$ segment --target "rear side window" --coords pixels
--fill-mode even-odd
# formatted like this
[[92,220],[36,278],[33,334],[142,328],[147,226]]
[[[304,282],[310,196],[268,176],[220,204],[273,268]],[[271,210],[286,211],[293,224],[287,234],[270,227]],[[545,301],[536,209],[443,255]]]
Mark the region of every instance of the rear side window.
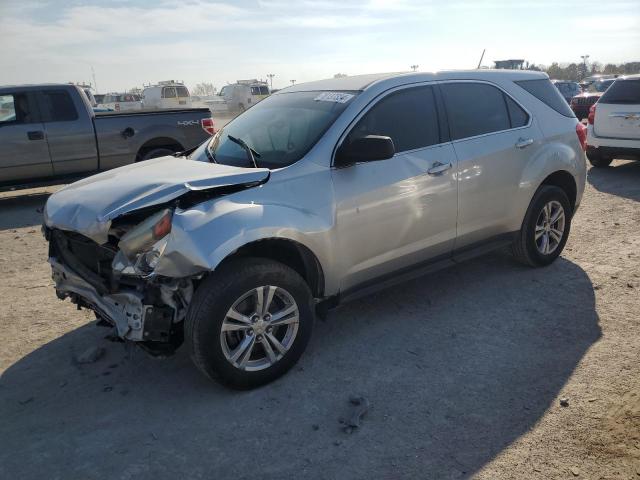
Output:
[[516,81],[515,83],[519,86],[557,112],[566,117],[575,117],[574,113],[560,93],[548,79],[537,79],[535,80],[528,80]]
[[421,148],[440,143],[440,136],[437,111],[432,87],[419,87],[402,90],[388,95],[371,108],[358,122],[348,135],[346,143],[368,135],[380,135],[392,138],[396,152],[406,151]]
[[489,133],[507,130],[510,128],[510,120],[503,92],[495,87],[486,84],[474,83],[447,83],[440,86],[444,97],[450,125],[452,140],[466,138]]
[[640,79],[635,80],[618,80],[610,87],[605,92],[600,99],[598,103],[613,104],[640,104]]
[[186,87],[176,87],[177,97],[182,98],[189,97],[189,93]]
[[78,115],[72,99],[68,92],[61,90],[52,90],[48,91],[44,91],[43,94],[44,119],[48,122],[56,122],[73,121],[78,119]]
[[511,124],[511,128],[518,128],[527,125],[529,118],[528,114],[511,98],[507,95],[503,95],[506,102]]

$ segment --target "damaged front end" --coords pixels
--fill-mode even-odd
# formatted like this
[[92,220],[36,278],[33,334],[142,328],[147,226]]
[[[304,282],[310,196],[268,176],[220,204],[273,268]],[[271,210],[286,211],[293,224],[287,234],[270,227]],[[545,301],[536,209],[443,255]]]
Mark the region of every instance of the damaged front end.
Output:
[[50,243],[49,261],[57,295],[60,299],[68,298],[80,308],[84,307],[95,311],[97,317],[112,324],[120,338],[136,342],[153,354],[170,354],[181,345],[183,338],[182,327],[194,290],[194,284],[201,275],[177,279],[155,275],[154,270],[163,253],[171,227],[172,209],[163,209],[136,225],[128,225],[134,218],[124,216],[124,221],[116,222],[109,232],[108,243],[101,245],[81,234],[45,227],[45,234]]
[[52,195],[45,206],[43,231],[49,243],[49,261],[57,295],[61,299],[68,298],[79,307],[92,309],[100,319],[114,325],[118,337],[137,343],[151,353],[163,355],[172,353],[183,342],[183,324],[197,283],[209,269],[205,260],[193,256],[189,238],[177,218],[188,214],[190,208],[206,201],[260,185],[269,179],[269,170],[236,168],[167,157],[102,173],[70,185]]

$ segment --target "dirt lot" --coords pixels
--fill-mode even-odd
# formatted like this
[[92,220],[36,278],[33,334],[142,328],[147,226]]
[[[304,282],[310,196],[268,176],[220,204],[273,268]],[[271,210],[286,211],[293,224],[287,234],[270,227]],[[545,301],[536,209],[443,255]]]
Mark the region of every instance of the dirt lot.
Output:
[[[588,188],[563,257],[549,268],[534,270],[522,267],[500,252],[398,287],[341,308],[317,324],[314,337],[299,366],[282,379],[259,390],[237,393],[208,382],[193,368],[183,351],[168,360],[153,360],[140,351],[103,339],[107,331],[90,323],[91,315],[55,298],[46,261],[46,245],[40,233],[41,208],[50,189],[0,194],[0,324],[2,331],[0,365],[0,478],[12,479],[299,478],[541,478],[640,479],[640,163],[616,162],[610,170],[590,170]],[[363,395],[372,403],[360,429],[351,434],[343,433],[339,419],[350,415],[350,394]],[[77,365],[73,356],[92,345],[104,346],[107,355],[93,364]]]

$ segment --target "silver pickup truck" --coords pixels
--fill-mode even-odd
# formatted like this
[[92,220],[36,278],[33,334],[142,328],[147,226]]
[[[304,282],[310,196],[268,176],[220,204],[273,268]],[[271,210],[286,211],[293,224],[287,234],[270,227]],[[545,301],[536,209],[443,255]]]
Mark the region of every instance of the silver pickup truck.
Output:
[[94,112],[85,95],[76,85],[45,85],[13,86],[0,87],[0,186],[18,185],[86,175],[136,162],[187,150],[198,145],[208,138],[213,129],[210,109],[196,108],[129,113],[125,112]]

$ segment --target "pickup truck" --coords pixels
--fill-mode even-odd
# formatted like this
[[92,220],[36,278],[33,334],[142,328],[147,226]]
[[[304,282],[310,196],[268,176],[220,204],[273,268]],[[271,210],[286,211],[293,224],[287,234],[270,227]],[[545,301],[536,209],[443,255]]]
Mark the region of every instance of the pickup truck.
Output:
[[213,131],[213,122],[210,110],[206,108],[177,109],[145,112],[94,112],[88,100],[80,88],[74,85],[47,84],[47,85],[12,86],[0,87],[0,187],[47,182],[88,175],[143,160],[169,155],[195,147],[207,139]]

